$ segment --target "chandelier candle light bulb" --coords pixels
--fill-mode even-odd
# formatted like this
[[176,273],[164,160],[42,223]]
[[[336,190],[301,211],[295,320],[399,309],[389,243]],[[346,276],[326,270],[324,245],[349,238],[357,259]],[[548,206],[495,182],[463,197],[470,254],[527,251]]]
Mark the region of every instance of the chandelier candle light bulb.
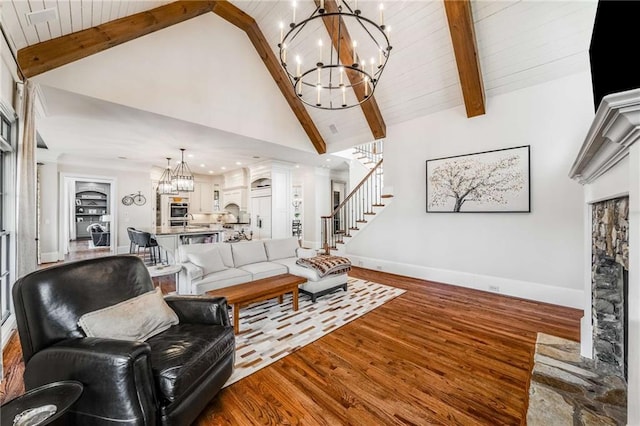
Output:
[[381,3],[379,6],[380,24],[381,27],[384,27],[384,5]]
[[371,76],[371,78],[374,78],[374,67],[375,61],[373,57],[370,60]]
[[293,1],[292,4],[292,13],[293,15],[292,20],[291,27],[295,26],[296,18],[296,5],[297,7],[296,1]]
[[296,59],[297,65],[296,75],[298,78],[299,79],[301,75],[301,61],[300,56],[296,55]]
[[284,43],[283,42],[284,36],[284,26],[283,22],[281,22],[279,23],[280,33],[280,44]]
[[319,83],[317,86],[317,101],[316,105],[319,106],[321,106],[321,91],[322,87]]
[[346,87],[344,86],[342,86],[342,106],[345,107],[346,107]]
[[339,75],[340,73],[339,80],[339,85],[343,87],[344,88],[343,78],[344,74],[344,67],[339,67]]
[[318,66],[322,66],[323,62],[323,44],[322,39],[319,39],[318,42],[319,51],[319,55]]
[[356,67],[358,66],[357,57],[357,42],[355,39],[353,42],[353,66]]

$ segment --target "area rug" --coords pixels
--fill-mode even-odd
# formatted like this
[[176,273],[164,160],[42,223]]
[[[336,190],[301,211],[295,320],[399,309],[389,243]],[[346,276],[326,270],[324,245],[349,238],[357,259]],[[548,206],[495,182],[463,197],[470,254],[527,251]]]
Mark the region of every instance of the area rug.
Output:
[[226,383],[226,387],[263,368],[380,306],[405,292],[404,290],[360,279],[348,278],[348,291],[339,290],[319,298],[314,305],[309,297],[301,294],[299,300],[299,309],[295,313],[292,309],[292,298],[290,294],[285,296],[281,305],[274,299],[250,305],[240,310],[240,333],[236,337],[236,361],[234,373]]
[[601,426],[609,426],[626,425],[626,385],[624,379],[610,369],[596,366],[593,360],[580,357],[580,343],[554,336],[538,333],[529,393],[529,403],[527,417],[527,426]]

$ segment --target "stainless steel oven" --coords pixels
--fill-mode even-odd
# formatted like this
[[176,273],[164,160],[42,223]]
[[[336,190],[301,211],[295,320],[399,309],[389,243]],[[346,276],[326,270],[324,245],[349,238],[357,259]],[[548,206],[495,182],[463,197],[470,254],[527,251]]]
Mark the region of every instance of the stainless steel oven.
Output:
[[184,221],[186,217],[189,212],[189,204],[185,202],[171,202],[169,210],[170,216],[170,222]]

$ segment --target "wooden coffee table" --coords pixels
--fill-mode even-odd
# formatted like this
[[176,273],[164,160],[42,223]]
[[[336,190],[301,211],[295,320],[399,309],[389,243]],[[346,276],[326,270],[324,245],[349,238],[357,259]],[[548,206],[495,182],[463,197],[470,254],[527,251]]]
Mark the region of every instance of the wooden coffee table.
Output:
[[279,303],[283,303],[283,295],[287,293],[293,293],[293,310],[298,311],[298,285],[305,283],[308,279],[289,274],[282,274],[275,276],[266,278],[246,283],[209,291],[207,294],[213,296],[221,296],[226,298],[228,304],[233,306],[233,314],[234,330],[235,334],[239,334],[239,311],[241,306],[273,298],[278,297]]

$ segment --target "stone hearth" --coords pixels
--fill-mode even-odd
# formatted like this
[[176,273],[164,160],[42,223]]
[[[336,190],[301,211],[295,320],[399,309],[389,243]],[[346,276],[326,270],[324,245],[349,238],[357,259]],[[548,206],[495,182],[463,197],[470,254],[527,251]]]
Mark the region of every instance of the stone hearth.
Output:
[[529,405],[527,415],[527,426],[594,426],[599,425],[614,426],[627,424],[627,392],[625,380],[609,368],[599,369],[593,360],[580,357],[580,343],[548,335],[539,332],[536,348],[529,392]]

